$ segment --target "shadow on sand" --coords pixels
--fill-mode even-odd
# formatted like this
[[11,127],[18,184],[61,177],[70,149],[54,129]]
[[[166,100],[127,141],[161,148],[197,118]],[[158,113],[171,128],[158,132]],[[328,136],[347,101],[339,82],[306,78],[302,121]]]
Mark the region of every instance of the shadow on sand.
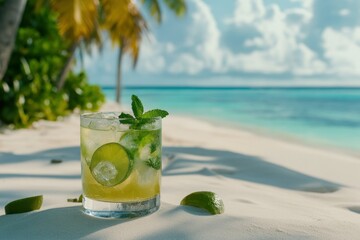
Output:
[[[224,214],[214,217],[188,207],[163,204],[159,211],[147,217],[141,218],[135,221],[129,220],[104,220],[87,216],[81,210],[81,206],[62,207],[22,214],[0,216],[0,239],[25,239],[29,238],[40,239],[76,239],[89,237],[95,239],[101,236],[107,236],[111,239],[121,239],[125,236],[134,239],[207,239],[206,235],[211,236],[215,239],[222,239],[224,232],[233,233],[239,231],[246,231],[251,228],[261,238],[265,239],[269,232],[274,234],[272,229],[253,229],[251,223],[239,218],[234,218]],[[164,177],[178,175],[200,175],[221,178],[232,178],[281,188],[319,193],[333,192],[339,189],[340,185],[304,174],[266,161],[258,157],[229,151],[209,149],[197,147],[163,147],[165,155],[176,156],[164,166],[163,173]],[[66,161],[79,161],[79,147],[67,147],[47,150],[31,154],[18,155],[9,153],[0,153],[0,169],[2,164],[15,162],[38,161],[50,162],[54,158]],[[21,174],[6,175],[0,173],[0,178],[22,177]],[[142,232],[140,227],[157,223],[154,227]],[[55,178],[68,178],[67,174],[59,172]],[[33,176],[27,177],[35,177],[52,178],[54,175]],[[359,208],[353,207],[348,209],[359,214]],[[284,238],[283,233],[278,232],[279,238]],[[217,229],[221,225],[221,232]]]
[[[339,184],[334,183],[304,174],[266,161],[258,157],[222,150],[218,150],[195,147],[164,147],[163,152],[167,155],[176,155],[175,159],[170,161],[166,161],[166,165],[163,171],[163,176],[180,175],[189,175],[194,174],[232,178],[289,189],[312,192],[323,193],[335,192],[340,188]],[[30,161],[42,161],[50,163],[50,159],[60,159],[64,161],[79,161],[80,155],[80,150],[77,145],[72,147],[58,148],[27,154],[0,153],[0,164],[15,163]],[[13,174],[0,174],[0,178],[32,177],[51,178],[80,178],[80,175],[73,175],[59,174],[53,175]]]
[[336,192],[341,186],[341,185],[314,177],[274,164],[266,161],[258,157],[246,155],[229,151],[208,149],[196,147],[164,147],[164,151],[172,153],[177,157],[164,168],[163,173],[164,176],[182,175],[192,175],[190,174],[233,178],[287,189],[311,192],[322,193]]
[[18,163],[37,160],[38,161],[50,162],[53,159],[57,159],[65,161],[76,160],[74,161],[79,161],[80,157],[80,147],[78,146],[70,146],[72,147],[56,148],[50,149],[29,154],[17,154],[6,152],[0,152],[0,164],[14,163]]
[[56,208],[40,211],[23,214],[5,215],[0,217],[0,226],[2,239],[25,239],[33,237],[35,239],[78,239],[100,230],[110,227],[114,225],[123,223],[132,220],[122,220],[118,219],[114,220],[108,220],[100,219],[88,216],[82,212],[82,206],[74,206],[72,207],[66,207]]
[[[55,208],[41,211],[19,214],[0,216],[0,235],[1,239],[63,239],[80,239],[84,238],[97,239],[145,239],[149,240],[156,239],[199,239],[198,235],[203,235],[212,232],[211,236],[216,236],[216,239],[220,239],[222,234],[218,229],[220,224],[224,224],[229,232],[237,231],[243,219],[226,216],[219,216],[215,217],[205,213],[196,212],[186,207],[163,203],[160,210],[152,214],[145,217],[130,219],[100,219],[88,216],[83,213],[80,206]],[[194,221],[191,225],[188,221]]]

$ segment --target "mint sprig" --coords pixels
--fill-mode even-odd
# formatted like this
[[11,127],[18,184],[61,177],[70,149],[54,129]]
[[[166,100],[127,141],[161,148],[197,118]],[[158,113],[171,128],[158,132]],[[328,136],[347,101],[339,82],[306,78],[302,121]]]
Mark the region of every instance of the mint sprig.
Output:
[[159,170],[161,167],[161,160],[158,158],[151,158],[149,159],[145,162],[147,166],[148,165],[150,167],[154,168],[155,170]]
[[120,122],[120,123],[125,124],[130,124],[130,128],[133,129],[141,129],[142,126],[146,124],[152,123],[154,120],[153,118],[159,117],[163,118],[167,116],[169,114],[166,110],[156,109],[150,110],[144,113],[144,109],[143,105],[141,101],[136,95],[132,95],[131,97],[132,101],[131,107],[132,105],[133,116],[130,114],[122,112],[119,116]]

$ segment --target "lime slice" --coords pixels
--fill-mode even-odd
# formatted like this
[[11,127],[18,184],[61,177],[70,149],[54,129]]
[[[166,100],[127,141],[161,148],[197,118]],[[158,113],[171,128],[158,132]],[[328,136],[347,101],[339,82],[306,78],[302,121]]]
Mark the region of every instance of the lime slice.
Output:
[[40,208],[42,205],[43,200],[43,196],[41,195],[37,195],[39,196],[36,196],[20,199],[13,201],[9,203],[5,206],[5,212],[6,214],[10,214],[23,213],[32,211],[40,209]]
[[195,192],[188,195],[184,198],[182,200],[180,204],[199,208],[203,209],[207,211],[211,214],[220,214],[224,212],[224,206],[223,202],[215,193],[206,191],[198,191],[200,192]]
[[113,142],[105,144],[98,148],[94,153],[91,160],[90,167],[93,176],[97,182],[104,186],[110,187],[119,184],[125,180],[129,175],[132,168],[132,164],[124,147],[118,143]]

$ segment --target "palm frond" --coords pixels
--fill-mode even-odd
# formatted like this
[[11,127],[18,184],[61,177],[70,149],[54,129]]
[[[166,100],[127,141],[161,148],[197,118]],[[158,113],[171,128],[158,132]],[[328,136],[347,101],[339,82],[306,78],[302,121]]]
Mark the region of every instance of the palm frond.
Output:
[[98,2],[95,0],[52,0],[51,3],[52,8],[58,13],[58,26],[60,34],[64,37],[72,42],[77,42],[83,39],[90,39],[93,35],[96,30],[96,26],[98,17],[98,10],[97,12]]
[[146,7],[149,11],[150,15],[159,23],[161,23],[162,19],[162,14],[159,2],[157,1],[159,0],[141,0],[141,3],[146,6]]
[[41,8],[45,6],[48,7],[49,5],[49,1],[45,0],[36,0],[35,5],[35,12],[39,12]]
[[123,51],[128,53],[132,56],[133,63],[134,68],[136,65],[139,53],[140,45],[143,33],[147,31],[147,25],[143,17],[140,12],[137,8],[135,4],[130,0],[103,0],[102,3],[104,18],[102,23],[102,27],[108,31],[111,39],[113,43],[122,47]]
[[182,16],[186,13],[187,9],[186,3],[185,0],[163,0],[164,2],[170,10],[174,12],[177,16]]

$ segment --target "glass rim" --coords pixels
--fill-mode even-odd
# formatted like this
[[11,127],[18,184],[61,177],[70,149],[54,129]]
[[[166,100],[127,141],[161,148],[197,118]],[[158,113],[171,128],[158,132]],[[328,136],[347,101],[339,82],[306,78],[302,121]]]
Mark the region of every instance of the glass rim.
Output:
[[[104,111],[106,112],[93,112],[81,113],[80,116],[81,118],[88,119],[105,120],[111,120],[109,121],[117,120],[121,120],[130,119],[128,118],[107,118],[99,116],[96,115],[101,114],[114,114],[119,115],[122,113],[120,112],[114,111],[116,112]],[[158,117],[145,118],[148,119],[160,120],[162,119],[159,115]]]

